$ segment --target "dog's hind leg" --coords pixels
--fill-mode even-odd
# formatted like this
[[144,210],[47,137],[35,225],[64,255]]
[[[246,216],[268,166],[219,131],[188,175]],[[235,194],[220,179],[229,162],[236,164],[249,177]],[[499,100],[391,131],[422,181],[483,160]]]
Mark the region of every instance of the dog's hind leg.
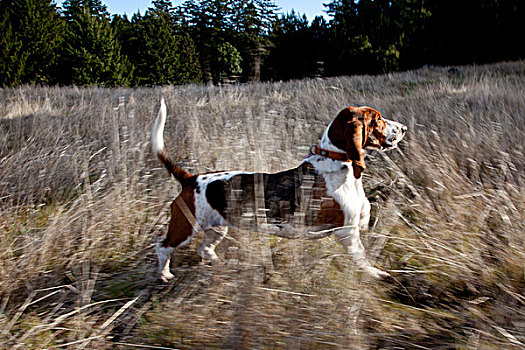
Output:
[[174,277],[173,276],[170,271],[170,256],[174,248],[183,246],[189,242],[195,233],[194,226],[190,220],[193,213],[188,214],[189,209],[182,194],[174,200],[171,206],[171,217],[168,228],[168,232],[165,239],[161,243],[157,243],[156,250],[159,266],[160,279],[165,282]]
[[198,253],[204,261],[209,262],[213,264],[219,261],[219,259],[215,252],[215,248],[223,239],[226,235],[228,231],[228,226],[216,226],[205,230],[203,236],[201,245],[198,249]]
[[160,243],[157,243],[155,248],[158,260],[158,270],[160,275],[160,279],[164,282],[167,282],[174,277],[170,270],[170,257],[171,253],[174,248],[169,246],[164,247],[164,242]]

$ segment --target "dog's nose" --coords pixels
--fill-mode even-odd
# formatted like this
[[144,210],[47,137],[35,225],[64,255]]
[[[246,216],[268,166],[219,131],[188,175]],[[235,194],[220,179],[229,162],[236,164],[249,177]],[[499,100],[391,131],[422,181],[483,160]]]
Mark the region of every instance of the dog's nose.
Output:
[[407,130],[407,126],[403,125],[401,129],[401,130],[403,134],[406,133]]

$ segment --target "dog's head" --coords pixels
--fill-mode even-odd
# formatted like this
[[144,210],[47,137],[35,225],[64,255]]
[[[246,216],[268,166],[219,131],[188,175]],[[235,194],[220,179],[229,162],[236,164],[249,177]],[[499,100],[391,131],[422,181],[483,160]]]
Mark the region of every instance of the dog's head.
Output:
[[404,136],[407,130],[406,126],[400,123],[383,118],[379,112],[369,107],[361,107],[363,118],[362,122],[364,126],[366,135],[364,141],[363,148],[377,148],[381,150],[389,150],[395,148]]
[[355,178],[360,178],[362,172],[366,167],[364,160],[363,149],[370,148],[375,148],[381,150],[387,150],[395,148],[399,142],[405,135],[407,127],[400,123],[383,118],[379,112],[372,108],[368,107],[349,107],[342,110],[334,120],[328,132],[328,136],[335,146],[345,151],[349,159],[351,160]]

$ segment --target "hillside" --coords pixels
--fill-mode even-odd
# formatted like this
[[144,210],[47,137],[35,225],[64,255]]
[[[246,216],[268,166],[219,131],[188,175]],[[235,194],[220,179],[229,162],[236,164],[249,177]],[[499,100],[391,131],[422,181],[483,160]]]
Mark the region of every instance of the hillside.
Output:
[[[30,87],[0,89],[0,345],[12,349],[113,349],[220,348],[335,349],[517,349],[525,347],[525,148],[525,62],[449,69],[434,67],[404,73],[214,87],[188,86],[129,89]],[[171,262],[175,279],[165,286],[157,281],[154,246],[166,232],[169,204],[180,188],[151,153],[148,139],[162,95],[169,106],[166,142],[171,155],[192,172],[228,169],[275,171],[298,165],[338,111],[348,105],[369,105],[379,110],[385,117],[405,123],[410,130],[398,149],[388,153],[369,152],[363,181],[372,206],[371,229],[361,237],[371,261],[391,273],[394,279],[378,283],[361,273],[332,238],[317,241],[289,240],[233,229],[216,251],[224,263],[213,267],[201,265],[196,249],[200,236],[175,254]]]

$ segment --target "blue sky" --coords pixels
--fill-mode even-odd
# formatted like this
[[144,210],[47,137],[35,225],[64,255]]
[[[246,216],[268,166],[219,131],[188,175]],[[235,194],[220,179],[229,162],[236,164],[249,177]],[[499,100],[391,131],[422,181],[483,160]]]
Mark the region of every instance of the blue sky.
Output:
[[[281,8],[280,12],[289,12],[293,9],[302,14],[306,14],[310,21],[317,15],[323,15],[327,18],[323,4],[323,2],[329,2],[329,0],[274,0],[277,5]],[[122,14],[127,13],[129,17],[133,14],[140,10],[143,15],[145,11],[150,5],[152,1],[148,0],[102,0],[104,4],[108,7],[109,12],[113,14]],[[179,5],[184,1],[182,0],[173,0],[174,5]],[[58,0],[56,1],[59,5],[64,1]]]

